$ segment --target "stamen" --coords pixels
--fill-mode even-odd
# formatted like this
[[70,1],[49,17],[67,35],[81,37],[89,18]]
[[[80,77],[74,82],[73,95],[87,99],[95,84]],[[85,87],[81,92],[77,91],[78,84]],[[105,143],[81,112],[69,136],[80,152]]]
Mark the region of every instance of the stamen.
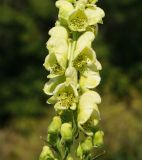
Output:
[[75,29],[75,30],[84,28],[84,27],[86,24],[86,19],[85,18],[81,18],[77,17],[73,19],[70,21],[70,26]]
[[51,72],[55,74],[63,74],[64,72],[64,71],[61,66],[57,63],[55,63],[51,68]]
[[73,104],[74,100],[75,97],[73,93],[66,91],[67,92],[63,92],[60,96],[59,100],[61,104],[62,105],[67,107],[67,109]]
[[73,64],[76,69],[81,72],[82,72],[86,69],[88,60],[88,57],[80,54],[74,61]]

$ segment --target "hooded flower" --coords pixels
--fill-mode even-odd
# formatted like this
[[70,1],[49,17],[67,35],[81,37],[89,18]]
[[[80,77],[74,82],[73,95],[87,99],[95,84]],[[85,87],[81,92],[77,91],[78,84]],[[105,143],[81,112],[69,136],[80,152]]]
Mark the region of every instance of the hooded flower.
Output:
[[63,75],[65,71],[65,68],[62,67],[57,60],[57,59],[54,53],[47,55],[47,58],[46,56],[45,60],[44,64],[43,64],[45,68],[49,71],[50,71],[50,74],[46,77],[51,78],[55,78],[55,77]]
[[93,91],[87,90],[89,91],[87,91],[81,96],[79,100],[78,111],[78,116],[77,120],[79,128],[84,132],[89,135],[92,135],[93,134],[90,129],[91,128],[95,126],[97,123],[99,119],[100,121],[100,115],[97,104],[99,104],[101,101],[101,99],[98,93]]
[[98,71],[99,70],[101,69],[101,65],[97,59],[96,60],[96,55],[95,51],[91,48],[91,44],[94,38],[95,38],[93,33],[91,32],[86,32],[78,39],[75,52],[75,56],[73,62],[73,66],[81,73],[80,82],[80,87],[83,88],[93,88],[97,86],[100,82],[100,77]]
[[73,62],[74,67],[81,73],[84,74],[82,73],[86,71],[89,66],[92,67],[90,66],[94,65],[94,63],[96,60],[95,53],[92,48],[86,47],[75,57],[75,58]]
[[65,68],[67,63],[67,58],[68,48],[68,44],[67,40],[56,37],[52,37],[48,40],[47,45],[47,47],[49,51],[50,55],[51,54],[53,53],[55,56],[57,60],[61,67]]
[[76,10],[72,12],[72,15],[71,13],[69,17],[68,24],[69,28],[73,31],[79,31],[80,32],[85,31],[88,25],[88,20],[86,15],[84,11],[85,10],[79,9]]
[[61,23],[65,25],[67,24],[69,16],[72,12],[74,9],[73,5],[71,5],[73,4],[68,1],[62,0],[58,0],[56,3],[56,7],[59,8],[59,15],[58,16]]
[[51,36],[49,40],[47,41],[46,46],[47,44],[47,48],[49,51],[49,55],[47,59],[48,60],[47,63],[49,60],[49,63],[56,66],[57,64],[54,63],[58,63],[58,67],[59,66],[64,69],[66,68],[67,62],[68,46],[68,33],[66,29],[64,27],[60,26],[55,26],[57,27],[53,27],[49,32],[50,37]]
[[63,84],[58,85],[55,90],[54,93],[54,95],[53,95],[57,101],[57,102],[54,107],[55,107],[55,110],[61,112],[59,111],[70,109],[75,110],[76,108],[76,104],[78,97],[78,93],[75,87],[71,84],[65,83],[61,83]]

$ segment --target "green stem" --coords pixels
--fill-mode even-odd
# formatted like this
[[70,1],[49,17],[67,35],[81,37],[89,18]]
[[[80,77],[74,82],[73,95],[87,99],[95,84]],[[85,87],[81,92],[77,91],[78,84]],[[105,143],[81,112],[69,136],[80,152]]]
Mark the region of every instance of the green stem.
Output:
[[74,57],[74,53],[76,48],[77,39],[77,35],[75,31],[73,34],[72,44],[71,42],[71,48],[69,54],[69,66],[72,66],[72,61]]

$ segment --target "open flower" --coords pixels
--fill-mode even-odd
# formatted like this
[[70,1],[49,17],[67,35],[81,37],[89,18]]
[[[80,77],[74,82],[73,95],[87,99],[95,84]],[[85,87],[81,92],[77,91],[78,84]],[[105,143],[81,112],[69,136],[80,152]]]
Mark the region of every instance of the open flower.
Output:
[[80,80],[80,87],[83,88],[93,88],[97,86],[100,82],[100,80],[101,80],[99,75],[98,70],[102,68],[101,67],[100,64],[96,58],[95,52],[94,52],[92,48],[87,47],[83,49],[76,57],[73,62],[74,67],[81,73]]
[[68,48],[68,44],[67,40],[63,39],[60,39],[59,41],[59,39],[55,37],[51,37],[47,43],[47,47],[48,49],[50,54],[54,53],[53,54],[55,55],[58,62],[63,68],[65,68],[67,63],[67,58]]
[[62,0],[58,0],[56,3],[56,7],[60,8],[59,9],[59,15],[58,16],[61,23],[66,25],[68,21],[69,16],[74,9],[73,5],[71,5],[73,4],[68,1]]
[[64,69],[57,60],[56,56],[54,56],[56,55],[52,53],[48,55],[47,56],[45,59],[45,60],[44,64],[43,64],[45,68],[49,71],[50,71],[50,74],[46,77],[51,78],[55,78],[55,77],[63,75],[65,71],[65,67]]
[[78,39],[76,48],[75,52],[75,56],[73,62],[73,66],[81,73],[80,82],[80,87],[83,88],[93,88],[97,86],[100,82],[101,79],[100,78],[98,71],[99,70],[101,69],[101,65],[97,59],[96,60],[96,55],[95,51],[91,48],[91,43],[93,40],[95,38],[93,33],[91,32],[86,32]]
[[67,63],[68,45],[68,33],[66,29],[64,27],[60,26],[56,26],[49,31],[49,35],[51,36],[47,43],[47,49],[49,50],[49,54],[45,59],[44,65],[47,70],[50,71],[50,76],[49,74],[48,78],[53,78],[64,74],[66,67]]
[[88,25],[88,20],[86,15],[84,11],[85,10],[79,9],[78,9],[74,11],[70,14],[69,18],[68,23],[69,28],[73,31],[79,31],[80,32],[85,31]]
[[95,126],[100,119],[100,115],[97,104],[99,104],[101,101],[101,99],[98,93],[97,92],[88,90],[89,91],[87,91],[81,96],[79,100],[78,111],[78,117],[77,119],[79,128],[86,133],[86,134],[91,135],[93,134],[90,129],[91,128]]
[[75,110],[76,109],[76,105],[78,97],[78,93],[75,87],[71,84],[65,83],[61,83],[63,84],[58,85],[55,90],[54,92],[54,96],[57,101],[57,102],[54,107],[57,112],[60,111],[58,112],[69,109]]
[[86,47],[75,57],[74,61],[73,59],[73,64],[76,69],[81,73],[83,74],[84,71],[85,73],[85,69],[86,71],[88,67],[93,65],[96,60],[95,53],[92,48]]

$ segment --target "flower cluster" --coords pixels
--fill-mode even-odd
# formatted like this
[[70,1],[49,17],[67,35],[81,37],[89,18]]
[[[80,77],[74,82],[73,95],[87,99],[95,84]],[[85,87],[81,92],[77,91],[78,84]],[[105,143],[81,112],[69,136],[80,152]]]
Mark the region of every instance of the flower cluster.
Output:
[[49,32],[50,37],[46,45],[49,53],[45,59],[44,66],[47,71],[49,71],[49,75],[46,77],[50,80],[45,84],[43,91],[50,97],[47,101],[48,104],[54,104],[56,115],[52,120],[48,128],[47,143],[43,148],[43,150],[40,156],[40,160],[74,160],[71,156],[71,148],[77,137],[80,141],[76,150],[76,154],[80,160],[89,160],[94,159],[91,152],[94,148],[99,147],[103,144],[103,131],[98,129],[98,124],[100,120],[100,115],[98,105],[101,101],[100,95],[94,90],[99,84],[101,79],[99,73],[102,68],[100,63],[97,59],[96,54],[92,47],[92,43],[97,35],[98,29],[98,24],[103,23],[102,19],[105,15],[104,11],[96,5],[97,0],[56,0],[56,5],[59,10],[58,20],[53,28]]

